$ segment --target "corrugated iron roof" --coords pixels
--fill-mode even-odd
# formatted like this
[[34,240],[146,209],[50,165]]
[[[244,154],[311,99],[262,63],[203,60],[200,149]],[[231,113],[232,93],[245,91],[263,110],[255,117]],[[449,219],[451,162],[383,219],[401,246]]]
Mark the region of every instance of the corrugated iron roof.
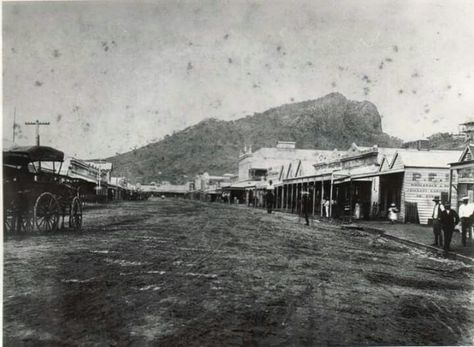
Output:
[[462,152],[460,151],[436,150],[424,151],[404,149],[399,149],[396,154],[400,156],[405,167],[444,167],[448,168],[450,163],[457,161]]

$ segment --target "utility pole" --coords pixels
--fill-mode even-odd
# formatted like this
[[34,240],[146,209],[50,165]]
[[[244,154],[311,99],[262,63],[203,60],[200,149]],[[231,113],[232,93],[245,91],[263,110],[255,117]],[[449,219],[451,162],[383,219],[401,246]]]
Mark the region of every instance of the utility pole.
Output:
[[14,109],[14,113],[13,130],[13,135],[12,140],[14,146],[15,143],[16,127],[16,106]]
[[38,120],[35,121],[37,122],[25,122],[25,125],[36,125],[36,145],[39,146],[40,146],[40,140],[39,129],[40,125],[50,125],[50,123],[48,122],[41,122]]

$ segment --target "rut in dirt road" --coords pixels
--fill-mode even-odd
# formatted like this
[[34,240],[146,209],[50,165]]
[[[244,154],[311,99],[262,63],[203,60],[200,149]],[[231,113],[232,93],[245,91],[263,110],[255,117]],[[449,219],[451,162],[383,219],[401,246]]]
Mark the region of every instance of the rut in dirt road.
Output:
[[445,259],[383,239],[375,239],[364,232],[343,230],[321,224],[306,228],[291,216],[279,214],[268,215],[262,211],[214,203],[170,199],[158,201],[124,202],[84,212],[84,233],[33,236],[25,239],[7,239],[4,246],[4,339],[6,345],[30,344],[195,345],[394,345],[449,345],[473,343],[474,314],[472,297],[474,278],[472,269],[459,262]]

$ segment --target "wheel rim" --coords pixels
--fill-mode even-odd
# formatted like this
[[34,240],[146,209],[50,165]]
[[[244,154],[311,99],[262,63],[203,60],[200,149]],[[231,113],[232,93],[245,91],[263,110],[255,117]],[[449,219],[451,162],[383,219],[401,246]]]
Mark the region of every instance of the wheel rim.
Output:
[[77,231],[81,230],[82,224],[82,207],[79,198],[75,197],[72,201],[71,203],[70,218],[70,227]]
[[[31,223],[28,211],[22,210],[18,207],[14,201],[9,204],[9,206],[4,209],[4,231],[7,233],[23,232],[27,232],[32,229],[28,227]],[[17,225],[19,221],[21,221],[21,225]]]
[[23,231],[28,233],[32,231],[33,229],[33,221],[31,217],[31,215],[25,215],[23,218],[23,222],[22,227]]
[[38,198],[35,204],[34,215],[34,222],[39,232],[48,232],[57,230],[59,222],[59,205],[57,201],[53,195],[49,193],[42,193]]
[[14,218],[11,212],[12,211],[5,211],[4,214],[4,229],[6,233],[11,233],[13,230],[13,222]]

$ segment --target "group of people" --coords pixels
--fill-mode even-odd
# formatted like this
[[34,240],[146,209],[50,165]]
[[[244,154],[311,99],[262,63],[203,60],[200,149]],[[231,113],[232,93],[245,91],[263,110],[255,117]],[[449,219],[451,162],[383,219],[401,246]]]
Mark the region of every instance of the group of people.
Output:
[[454,231],[459,222],[461,222],[462,243],[464,247],[467,246],[467,237],[469,234],[469,239],[472,239],[472,220],[474,217],[474,204],[469,204],[469,197],[467,195],[461,199],[462,202],[459,208],[459,213],[452,209],[451,208],[451,204],[447,202],[443,204],[438,196],[433,199],[435,203],[432,214],[434,239],[433,246],[443,247],[446,252],[449,252],[452,236]]
[[[451,209],[451,204],[447,202],[443,204],[437,195],[433,200],[435,203],[432,215],[433,225],[434,241],[433,246],[444,247],[445,252],[449,251],[452,237],[454,231],[459,222],[461,223],[462,241],[463,246],[467,246],[467,235],[472,241],[472,228],[474,217],[474,204],[468,202],[470,197],[466,196],[461,199],[462,203],[459,208],[459,215],[455,210]],[[304,217],[307,225],[309,225],[309,216],[312,204],[308,191],[303,191],[301,202],[301,213]],[[268,213],[272,213],[272,209],[274,201],[274,195],[272,181],[269,181],[266,194],[266,205]],[[388,219],[393,224],[398,218],[398,209],[393,202],[388,209]],[[325,215],[329,217],[329,212],[330,200],[326,198],[323,204]]]

